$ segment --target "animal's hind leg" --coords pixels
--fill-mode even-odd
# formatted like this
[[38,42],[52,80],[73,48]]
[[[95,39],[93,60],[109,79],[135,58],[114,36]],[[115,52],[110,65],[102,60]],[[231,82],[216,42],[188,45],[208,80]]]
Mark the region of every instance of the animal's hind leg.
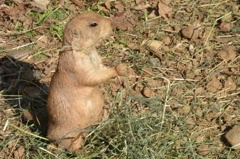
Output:
[[81,146],[82,148],[85,142],[85,138],[87,134],[88,133],[70,133],[70,134],[65,137],[66,138],[60,139],[59,138],[58,145],[59,147],[68,149],[69,151],[73,152],[81,148]]

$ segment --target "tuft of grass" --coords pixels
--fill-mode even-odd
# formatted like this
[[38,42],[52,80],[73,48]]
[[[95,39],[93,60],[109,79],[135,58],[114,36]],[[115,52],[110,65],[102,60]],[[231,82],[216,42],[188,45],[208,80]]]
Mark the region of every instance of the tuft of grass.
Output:
[[35,55],[35,58],[39,58],[42,59],[46,58],[46,55],[44,54],[40,54],[42,53]]

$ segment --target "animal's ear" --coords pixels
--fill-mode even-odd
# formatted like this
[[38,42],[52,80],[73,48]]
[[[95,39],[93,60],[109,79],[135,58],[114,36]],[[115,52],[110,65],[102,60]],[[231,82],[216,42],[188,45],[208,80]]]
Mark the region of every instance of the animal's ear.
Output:
[[79,38],[80,36],[80,32],[78,30],[74,29],[72,29],[70,35],[71,33],[71,37],[74,38]]

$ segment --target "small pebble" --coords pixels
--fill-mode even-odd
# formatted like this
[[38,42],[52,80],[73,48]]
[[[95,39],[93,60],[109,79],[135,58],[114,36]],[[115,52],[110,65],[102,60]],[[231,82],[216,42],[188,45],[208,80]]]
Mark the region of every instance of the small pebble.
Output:
[[160,60],[157,58],[151,58],[150,61],[153,65],[159,65],[160,64]]

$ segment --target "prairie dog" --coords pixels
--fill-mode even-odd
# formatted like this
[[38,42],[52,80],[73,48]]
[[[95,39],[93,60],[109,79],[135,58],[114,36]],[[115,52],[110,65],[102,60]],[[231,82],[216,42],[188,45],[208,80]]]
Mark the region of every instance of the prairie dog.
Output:
[[112,33],[111,20],[92,12],[87,12],[76,16],[68,22],[65,28],[64,33],[63,45],[66,49],[60,54],[57,68],[52,78],[50,85],[47,103],[48,119],[49,117],[48,126],[48,130],[47,137],[52,141],[56,141],[59,147],[67,149],[73,152],[82,147],[85,140],[86,133],[73,132],[71,131],[83,130],[96,123],[102,120],[104,102],[104,98],[98,86],[99,85],[116,76],[123,75],[127,69],[126,65],[120,64],[113,68],[107,69],[102,65],[100,56],[98,54],[96,48],[96,44],[102,39],[109,37]]

